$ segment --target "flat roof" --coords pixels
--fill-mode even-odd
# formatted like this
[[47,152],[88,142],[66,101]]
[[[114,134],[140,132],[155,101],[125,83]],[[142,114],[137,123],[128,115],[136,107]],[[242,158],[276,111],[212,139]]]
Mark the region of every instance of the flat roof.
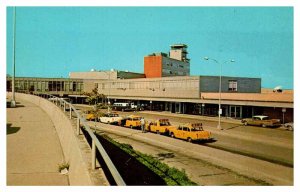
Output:
[[186,48],[189,47],[185,44],[172,44],[174,45],[170,45],[170,47],[182,47]]

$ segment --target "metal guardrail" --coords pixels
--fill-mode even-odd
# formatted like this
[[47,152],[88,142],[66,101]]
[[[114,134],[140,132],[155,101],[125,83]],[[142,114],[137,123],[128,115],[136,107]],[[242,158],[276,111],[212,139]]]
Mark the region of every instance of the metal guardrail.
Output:
[[97,149],[100,153],[105,163],[109,170],[117,185],[121,186],[125,186],[126,185],[123,179],[113,163],[107,153],[98,139],[87,123],[85,119],[79,113],[74,106],[70,103],[61,98],[48,94],[42,93],[44,94],[36,93],[31,93],[31,94],[47,99],[60,107],[63,107],[63,111],[66,112],[66,108],[68,105],[69,109],[69,118],[72,119],[72,112],[73,110],[76,115],[77,120],[76,129],[76,134],[80,136],[81,132],[80,125],[84,125],[83,126],[88,133],[89,135],[92,139],[92,158],[91,156],[92,164],[92,169],[96,169],[96,151]]

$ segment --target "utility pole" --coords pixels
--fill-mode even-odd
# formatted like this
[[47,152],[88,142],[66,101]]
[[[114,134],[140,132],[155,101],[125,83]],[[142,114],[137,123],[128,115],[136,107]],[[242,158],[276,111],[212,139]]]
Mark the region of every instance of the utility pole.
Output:
[[15,94],[15,62],[16,56],[15,58],[16,42],[16,7],[13,7],[13,69],[12,86],[12,94],[11,107],[16,107]]

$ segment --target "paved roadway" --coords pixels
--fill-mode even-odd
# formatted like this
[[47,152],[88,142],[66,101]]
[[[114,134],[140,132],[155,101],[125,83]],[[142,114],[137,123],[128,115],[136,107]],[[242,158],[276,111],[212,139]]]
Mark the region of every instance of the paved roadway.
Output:
[[69,185],[68,176],[62,175],[58,172],[58,165],[64,161],[64,157],[58,136],[54,127],[53,123],[45,112],[41,108],[34,104],[18,99],[17,108],[7,108],[7,181],[7,185],[11,186],[26,185],[40,185],[38,186],[47,185],[58,185],[62,186]]
[[[205,130],[208,130],[212,132],[213,136],[216,140],[216,142],[206,144],[209,146],[249,156],[291,167],[293,167],[293,132],[280,128],[275,129],[269,128],[265,128],[250,126],[244,126],[240,124],[238,120],[229,120],[226,122],[221,124],[224,130],[217,130],[217,121],[212,121],[204,120],[202,116],[200,120],[197,116],[189,115],[161,113],[153,112],[149,112],[145,111],[140,113],[140,115],[144,116],[147,120],[160,118],[162,117],[167,118],[175,125],[191,122],[202,122]],[[125,113],[124,115],[131,114],[129,113]]]
[[108,135],[119,142],[131,144],[134,149],[147,154],[150,154],[168,164],[169,166],[178,168],[180,170],[184,170],[191,179],[199,185],[219,186],[230,185],[248,185],[252,186],[261,185],[293,185],[293,169],[288,167],[256,159],[201,145],[190,143],[180,140],[156,134],[148,133],[143,133],[139,130],[132,129],[95,122],[89,122],[90,126],[94,127],[98,133]]
[[[229,119],[224,119],[222,123],[223,130],[217,130],[217,118],[191,115],[177,114],[163,112],[145,111],[135,113],[145,117],[146,120],[152,120],[160,118],[168,118],[172,124],[176,125],[191,122],[199,122],[203,123],[204,129],[212,132],[213,136],[216,140],[216,142],[205,144],[208,146],[248,156],[253,157],[271,162],[290,167],[293,167],[293,131],[288,131],[282,128],[266,128],[251,126],[243,126],[239,120]],[[122,116],[126,116],[134,112],[119,112]]]
[[[168,118],[174,124],[193,122],[202,122],[206,130],[210,130],[217,141],[213,143],[209,143],[203,146],[203,145],[193,144],[195,145],[208,148],[212,151],[221,154],[224,152],[229,152],[232,154],[239,156],[247,157],[254,160],[271,164],[276,167],[281,167],[287,175],[288,180],[281,182],[277,182],[270,181],[269,184],[279,185],[292,184],[293,182],[293,132],[285,130],[281,128],[271,129],[273,128],[265,128],[240,125],[238,120],[224,119],[225,123],[221,123],[224,130],[221,131],[216,129],[217,123],[218,122],[210,120],[216,120],[216,118],[209,118],[190,115],[174,114],[144,111],[144,112],[135,113],[145,117],[146,120],[151,120],[159,118]],[[232,184],[236,183],[248,185],[261,185],[260,181],[255,181],[251,180],[251,182],[243,180],[245,181],[231,181]],[[216,183],[212,182],[204,182],[205,185],[227,185],[228,183],[223,183],[216,179]],[[150,150],[151,152],[150,146],[145,149],[146,145],[141,145],[145,148],[139,150],[145,151]],[[123,112],[122,115],[132,114],[132,112]],[[185,170],[190,170],[188,165],[183,166]],[[108,133],[116,136],[121,133]],[[132,139],[127,138],[127,143],[129,139],[132,144],[133,143]],[[97,123],[98,127],[104,126],[98,123]],[[129,131],[123,128],[123,132],[127,132]],[[202,178],[199,183],[203,184]],[[182,154],[178,154],[177,157],[182,156]],[[133,145],[140,146],[137,143]],[[164,150],[168,150],[168,146]],[[263,166],[260,170],[264,170]],[[272,171],[268,173],[272,175]],[[182,142],[181,140],[176,142]]]

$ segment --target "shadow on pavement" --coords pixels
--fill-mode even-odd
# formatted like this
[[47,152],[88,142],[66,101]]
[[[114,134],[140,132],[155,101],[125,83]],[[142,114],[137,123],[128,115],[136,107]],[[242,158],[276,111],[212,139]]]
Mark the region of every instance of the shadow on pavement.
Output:
[[213,138],[209,140],[208,140],[193,141],[193,143],[200,144],[202,144],[213,143],[217,141],[218,140]]
[[[25,107],[25,106],[20,104],[20,102],[16,102],[16,106],[14,107],[13,108]],[[10,101],[6,101],[6,108],[12,108],[11,106],[11,102]]]
[[17,132],[20,130],[20,127],[14,127],[10,126],[13,124],[8,123],[7,126],[7,135],[16,133]]
[[237,126],[232,126],[225,129],[226,130],[228,130],[240,127],[243,125],[235,125]]

